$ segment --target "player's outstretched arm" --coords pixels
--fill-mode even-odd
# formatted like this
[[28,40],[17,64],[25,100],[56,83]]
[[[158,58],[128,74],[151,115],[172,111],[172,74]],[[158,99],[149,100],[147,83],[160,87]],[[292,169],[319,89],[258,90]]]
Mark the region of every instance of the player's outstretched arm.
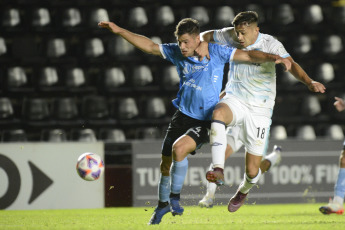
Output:
[[288,57],[288,58],[291,62],[292,63],[290,72],[294,77],[307,86],[309,90],[313,92],[317,92],[324,93],[326,89],[324,85],[322,83],[312,80],[308,75],[302,68],[301,66],[292,59],[292,57]]
[[163,57],[162,56],[162,55],[159,48],[159,45],[155,43],[150,39],[144,36],[137,34],[131,32],[125,29],[118,26],[115,23],[111,22],[102,21],[98,23],[99,27],[107,29],[111,32],[118,35],[122,37],[137,48],[141,50],[146,53],[155,55]]
[[282,58],[278,55],[271,54],[259,51],[253,50],[249,51],[245,51],[237,49],[234,55],[233,60],[235,61],[250,62],[255,63],[274,62],[277,64],[281,64],[285,67],[285,71],[290,71],[291,67],[291,61],[287,58]]
[[345,103],[343,99],[338,97],[335,97],[336,102],[335,100],[334,105],[337,110],[337,111],[341,112],[341,111],[345,110]]

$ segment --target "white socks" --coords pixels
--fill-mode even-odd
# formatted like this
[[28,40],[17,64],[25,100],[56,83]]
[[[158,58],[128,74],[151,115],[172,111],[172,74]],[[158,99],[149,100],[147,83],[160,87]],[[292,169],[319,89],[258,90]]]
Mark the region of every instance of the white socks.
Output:
[[211,124],[210,139],[211,148],[212,156],[212,160],[214,167],[216,167],[224,169],[225,157],[225,153],[227,145],[226,132],[226,127],[225,123],[217,120],[213,120]]
[[[207,181],[207,192],[205,196],[209,198],[213,198],[215,197],[215,193],[217,188],[217,184],[213,183],[211,183]],[[214,169],[213,168],[213,164],[211,162],[209,169],[210,170]]]
[[259,167],[259,171],[257,175],[253,178],[249,178],[246,174],[245,172],[244,177],[244,179],[240,185],[239,187],[239,191],[244,194],[247,194],[253,186],[257,183],[260,178],[261,174],[261,170]]

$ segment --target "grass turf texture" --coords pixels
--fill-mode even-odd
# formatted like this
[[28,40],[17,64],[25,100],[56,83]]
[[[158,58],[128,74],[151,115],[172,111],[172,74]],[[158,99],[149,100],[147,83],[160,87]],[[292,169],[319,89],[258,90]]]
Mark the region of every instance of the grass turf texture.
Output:
[[79,210],[30,210],[20,211],[4,210],[0,211],[0,229],[89,229],[141,229],[186,229],[190,230],[195,229],[201,230],[206,229],[241,229],[245,230],[250,229],[263,229],[267,230],[272,229],[290,229],[299,230],[308,229],[312,230],[319,229],[345,229],[345,215],[324,215],[320,213],[318,209],[322,204],[291,204],[287,205],[245,205],[235,213],[229,213],[226,206],[214,206],[212,209],[200,208],[196,206],[185,206],[185,211],[183,215],[174,217],[169,213],[164,216],[160,225],[152,226],[147,225],[153,211],[154,207],[124,208],[89,209]]

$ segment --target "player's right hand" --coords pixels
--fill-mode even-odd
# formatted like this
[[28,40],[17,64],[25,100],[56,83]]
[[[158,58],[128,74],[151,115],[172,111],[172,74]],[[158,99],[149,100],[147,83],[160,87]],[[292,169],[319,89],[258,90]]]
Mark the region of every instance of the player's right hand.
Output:
[[203,60],[205,56],[210,60],[210,57],[208,47],[208,43],[204,41],[202,41],[196,49],[195,52],[198,57],[199,57],[199,61],[202,61]]
[[112,22],[102,21],[98,23],[98,26],[102,28],[108,29],[110,31],[114,33],[119,33],[121,28],[119,27],[114,23]]

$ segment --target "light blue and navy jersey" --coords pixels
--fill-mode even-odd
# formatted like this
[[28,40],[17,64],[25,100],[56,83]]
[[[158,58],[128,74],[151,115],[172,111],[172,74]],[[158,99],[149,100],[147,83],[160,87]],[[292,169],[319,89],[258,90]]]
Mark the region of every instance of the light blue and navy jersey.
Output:
[[209,44],[210,61],[205,57],[203,61],[199,61],[197,57],[184,57],[181,53],[179,46],[175,43],[165,44],[160,45],[160,48],[163,58],[173,63],[176,67],[180,80],[179,90],[177,94],[177,98],[172,101],[173,105],[186,115],[199,120],[211,120],[212,112],[219,100],[219,96],[222,86],[224,64],[232,60],[236,48],[214,44]]

